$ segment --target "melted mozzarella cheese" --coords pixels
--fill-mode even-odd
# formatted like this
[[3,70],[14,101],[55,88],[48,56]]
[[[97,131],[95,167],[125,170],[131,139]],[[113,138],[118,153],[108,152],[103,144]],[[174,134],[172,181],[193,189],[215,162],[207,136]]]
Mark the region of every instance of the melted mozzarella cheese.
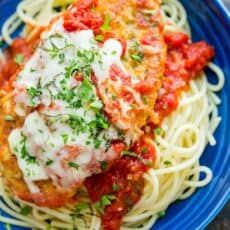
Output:
[[[26,116],[26,107],[35,107],[41,105],[39,110],[31,113],[26,117],[22,128],[12,131],[9,140],[11,150],[17,157],[20,169],[22,170],[26,182],[32,193],[38,190],[33,186],[33,182],[39,180],[45,180],[51,178],[56,185],[65,186],[72,186],[82,182],[87,177],[93,174],[101,171],[100,163],[104,161],[110,161],[118,157],[111,147],[111,141],[119,139],[119,135],[117,129],[110,124],[98,130],[94,124],[98,118],[98,112],[94,112],[99,108],[92,108],[89,102],[81,102],[79,106],[71,107],[71,99],[77,104],[78,100],[82,100],[78,94],[87,98],[89,93],[94,99],[94,106],[103,106],[97,95],[95,86],[91,85],[91,91],[86,94],[84,93],[88,86],[86,81],[83,92],[79,92],[83,83],[75,79],[72,73],[77,68],[88,68],[87,65],[93,70],[99,82],[101,82],[109,76],[110,65],[115,64],[125,72],[125,69],[121,61],[122,46],[119,41],[112,39],[107,40],[101,48],[98,45],[94,38],[93,30],[86,30],[69,33],[63,27],[61,19],[52,26],[50,31],[43,34],[42,41],[40,45],[19,75],[15,84],[15,91],[16,113],[21,116]],[[27,153],[31,156],[36,158],[36,164],[32,164],[25,160],[20,152],[14,151],[17,148],[21,149],[20,142],[21,134],[25,137],[25,146]],[[68,68],[72,72],[67,76]],[[31,169],[31,176],[26,172]],[[89,63],[84,63],[86,58]],[[82,53],[86,55],[82,59]],[[76,94],[73,98],[72,92]]]
[[10,148],[12,152],[16,155],[18,163],[19,166],[22,171],[24,178],[28,185],[29,189],[33,192],[38,192],[38,188],[31,182],[34,181],[45,180],[49,178],[45,171],[43,166],[36,162],[30,163],[26,155],[23,157],[22,153],[23,143],[23,139],[22,132],[20,129],[16,129],[11,132],[11,133],[8,139],[10,144]]
[[96,62],[92,64],[94,65],[92,67],[99,84],[109,77],[110,74],[109,73],[111,65],[115,64],[118,67],[126,73],[126,71],[123,65],[121,60],[122,50],[122,46],[120,42],[114,39],[109,39],[107,40],[106,40],[99,52],[101,57],[100,62],[101,63]]

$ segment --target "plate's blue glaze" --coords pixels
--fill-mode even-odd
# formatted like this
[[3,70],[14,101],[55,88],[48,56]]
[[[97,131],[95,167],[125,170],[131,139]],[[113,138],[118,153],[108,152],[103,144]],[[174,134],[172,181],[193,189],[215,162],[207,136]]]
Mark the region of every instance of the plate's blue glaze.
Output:
[[[170,206],[164,218],[158,221],[154,227],[154,229],[165,230],[185,230],[204,229],[208,224],[218,213],[229,199],[230,195],[230,121],[229,117],[230,113],[230,35],[230,15],[227,10],[223,5],[220,0],[181,0],[187,10],[189,20],[191,24],[193,33],[193,39],[198,40],[203,39],[207,41],[216,48],[216,54],[215,61],[224,71],[226,78],[225,86],[220,95],[222,102],[219,108],[219,111],[222,117],[222,121],[215,135],[218,144],[214,147],[208,147],[201,159],[201,163],[210,167],[213,171],[214,177],[211,183],[207,186],[198,190],[193,196],[186,200]],[[1,27],[5,19],[14,12],[16,6],[19,1],[17,0],[0,0],[0,27]],[[210,81],[213,78],[212,73],[209,73]],[[0,223],[0,229],[4,229],[4,225]],[[23,229],[21,228],[13,227],[13,229]]]

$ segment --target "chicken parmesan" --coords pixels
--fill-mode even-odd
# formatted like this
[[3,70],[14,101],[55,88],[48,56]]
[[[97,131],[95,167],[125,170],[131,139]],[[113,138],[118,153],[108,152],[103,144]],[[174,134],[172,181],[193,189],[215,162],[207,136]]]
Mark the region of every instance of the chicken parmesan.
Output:
[[[199,180],[199,174],[202,170],[197,161],[206,142],[213,143],[212,131],[202,143],[200,135],[206,130],[210,122],[210,115],[217,106],[207,99],[208,92],[206,79],[202,71],[208,65],[215,71],[217,67],[209,63],[214,55],[214,48],[203,41],[192,43],[190,36],[186,31],[188,24],[181,27],[170,16],[170,5],[160,0],[56,0],[38,5],[42,9],[35,11],[36,7],[28,0],[24,0],[18,5],[17,13],[25,24],[24,36],[11,40],[4,38],[11,44],[4,50],[0,63],[0,104],[2,112],[0,116],[0,141],[2,145],[0,155],[1,182],[7,189],[8,196],[23,209],[20,217],[26,212],[34,221],[27,219],[19,223],[23,226],[24,221],[29,227],[59,229],[90,229],[119,230],[123,225],[129,229],[138,228],[148,229],[173,200],[179,199],[191,189],[190,180]],[[192,112],[193,107],[204,117],[197,121]],[[201,104],[205,106],[212,105],[212,109],[200,111]],[[210,170],[205,168],[204,172],[210,175]],[[34,9],[31,18],[27,15]],[[216,127],[220,121],[216,116]],[[218,76],[222,75],[216,70]]]
[[[163,37],[163,27],[158,2],[148,3],[146,7],[156,11],[154,15],[142,14],[143,6],[134,1],[119,1],[115,3],[111,1],[89,1],[77,1],[65,12],[54,19],[47,28],[40,35],[40,41],[35,49],[15,74],[12,84],[13,90],[13,96],[8,105],[11,114],[20,124],[15,126],[4,138],[10,145],[6,147],[7,159],[2,158],[3,167],[11,172],[13,164],[19,172],[16,179],[15,174],[5,178],[13,192],[21,198],[50,207],[59,207],[72,199],[86,178],[106,170],[127,150],[143,135],[142,129],[147,122],[156,120],[153,109],[159,89],[161,85],[166,48]],[[65,196],[55,204],[56,196]],[[130,15],[128,17],[123,10],[129,8]],[[2,121],[4,129],[8,125],[7,121]],[[130,26],[125,25],[128,21]],[[154,158],[154,153],[150,158]]]

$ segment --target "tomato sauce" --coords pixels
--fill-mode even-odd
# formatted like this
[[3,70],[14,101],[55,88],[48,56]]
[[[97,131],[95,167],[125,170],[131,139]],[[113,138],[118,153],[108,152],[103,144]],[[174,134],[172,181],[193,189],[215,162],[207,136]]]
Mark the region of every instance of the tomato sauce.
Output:
[[[143,136],[139,142],[135,143],[131,150],[143,159],[128,156],[124,156],[115,162],[109,170],[103,173],[88,178],[85,183],[87,189],[90,197],[93,202],[99,201],[102,196],[108,194],[112,194],[116,196],[116,200],[113,201],[111,205],[105,207],[102,217],[103,230],[117,230],[121,226],[122,218],[128,211],[140,198],[142,194],[144,186],[143,174],[148,170],[148,163],[154,162],[155,154],[155,149],[148,141],[150,137]],[[187,90],[189,81],[197,76],[204,68],[214,55],[214,51],[213,48],[203,41],[195,43],[189,43],[189,37],[183,33],[171,33],[165,35],[165,40],[168,46],[168,51],[166,60],[165,73],[163,84],[158,96],[155,107],[155,111],[160,115],[161,120],[172,112],[177,109],[178,105],[179,96],[182,91]],[[151,90],[151,82],[148,84],[139,84],[135,86],[141,93],[146,94]],[[147,36],[142,42],[144,44],[151,44],[154,40],[150,37]],[[113,68],[113,73],[117,73],[113,77],[121,77]],[[113,188],[115,184],[118,189],[116,192]],[[122,76],[124,83],[128,83],[124,77]]]
[[165,35],[165,40],[168,46],[168,50],[166,59],[165,72],[165,76],[163,80],[162,88],[160,90],[155,106],[155,110],[159,115],[161,120],[177,109],[178,105],[179,97],[182,91],[187,90],[188,88],[189,81],[193,79],[198,76],[208,63],[212,59],[214,55],[214,49],[204,41],[193,43],[189,43],[189,39],[187,35],[183,33],[177,33],[169,33]]
[[81,30],[92,29],[95,33],[103,23],[103,19],[100,14],[92,11],[92,7],[93,8],[97,6],[97,1],[93,0],[87,0],[83,1],[78,1],[74,3],[71,7],[71,10],[66,12],[64,15],[64,28],[69,32]]
[[113,194],[116,198],[111,205],[105,207],[104,212],[102,215],[102,224],[104,230],[117,230],[121,226],[122,218],[129,210],[140,198],[142,194],[144,186],[144,181],[142,177],[144,173],[148,170],[149,166],[155,159],[155,149],[149,142],[149,136],[143,136],[133,147],[131,151],[136,153],[136,156],[132,156],[126,155],[116,161],[109,170],[103,173],[95,175],[85,180],[85,185],[88,191],[90,198],[93,202],[98,202],[103,195]]

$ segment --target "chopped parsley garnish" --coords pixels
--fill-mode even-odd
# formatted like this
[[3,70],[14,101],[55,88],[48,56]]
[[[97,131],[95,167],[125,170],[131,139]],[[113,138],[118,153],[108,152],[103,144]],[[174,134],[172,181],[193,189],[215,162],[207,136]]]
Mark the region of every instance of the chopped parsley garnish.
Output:
[[138,51],[138,50],[140,46],[139,42],[135,41],[134,40],[130,48],[131,49],[134,51]]
[[163,162],[165,163],[164,164],[167,166],[173,165],[172,164],[172,162],[167,160]]
[[96,138],[93,140],[94,146],[97,150],[100,146],[102,141]]
[[20,214],[21,214],[25,216],[29,215],[32,211],[32,207],[26,205],[22,207],[21,206]]
[[61,99],[67,102],[71,102],[76,96],[76,95],[73,89],[66,89],[68,88],[64,89],[64,90],[59,92],[56,96],[57,99]]
[[37,163],[36,159],[33,155],[32,157],[27,150],[26,145],[26,140],[27,140],[26,136],[25,136],[22,134],[21,133],[22,138],[20,142],[21,145],[22,143],[22,147],[20,152],[21,154],[21,158],[27,161],[27,163],[33,164]]
[[64,144],[68,144],[67,143],[69,137],[68,134],[63,134],[60,136],[62,136]]
[[100,165],[101,163],[101,168],[104,172],[107,168],[107,166],[108,166],[106,161],[101,161]]
[[29,87],[31,88],[27,88],[27,92],[30,97],[31,97],[31,106],[34,106],[35,104],[34,99],[37,97],[41,96],[42,94],[41,88],[36,89],[35,87]]
[[4,41],[0,41],[0,48],[4,46],[5,42]]
[[107,14],[106,13],[104,22],[100,28],[101,30],[106,31],[110,30],[112,28],[110,26],[111,18],[109,14]]
[[121,154],[121,156],[127,156],[139,158],[139,157],[136,153],[129,151],[122,151]]
[[75,168],[77,171],[79,169],[79,165],[77,163],[73,162],[70,162],[68,163],[69,167]]
[[109,128],[109,124],[104,115],[102,114],[97,114],[96,117],[96,119],[90,122],[89,125],[91,128],[92,129],[96,128],[99,129],[105,129]]
[[161,128],[158,128],[154,129],[154,134],[157,135],[161,135],[163,131],[163,129]]
[[116,100],[117,98],[117,96],[116,95],[112,95],[112,100]]
[[175,203],[180,203],[181,201],[182,200],[178,199],[173,202]]
[[89,208],[89,203],[83,202],[82,203],[78,203],[75,207],[75,208],[74,212],[77,213],[79,213],[83,211],[84,210]]
[[5,115],[4,118],[5,121],[14,121],[16,119],[11,115]]
[[91,65],[95,59],[96,56],[98,56],[98,51],[94,50],[78,50],[76,55],[76,59],[71,61],[69,66],[65,67],[65,74],[66,78],[70,78],[74,73],[80,73],[85,77],[89,78],[91,74]]
[[36,72],[36,70],[32,68],[30,68],[30,72],[33,73],[31,72]]
[[38,132],[42,134],[44,131],[40,129],[38,129]]
[[79,203],[75,206],[73,213],[69,214],[73,217],[80,217],[82,216],[81,212],[87,209],[89,209],[90,206],[89,203],[83,202]]
[[141,153],[145,153],[143,154],[147,153],[148,150],[147,147],[143,147],[141,150]]
[[83,122],[84,124],[84,122],[83,118],[80,117],[76,115],[70,115],[68,121],[69,126],[74,130],[84,129]]
[[146,104],[148,103],[148,97],[145,95],[144,95],[141,97],[145,105]]
[[17,63],[19,65],[23,64],[24,60],[24,55],[22,54],[17,54],[14,59],[15,63]]
[[4,226],[6,230],[11,230],[12,229],[10,224],[5,224]]
[[99,201],[95,203],[95,207],[99,213],[103,214],[104,212],[104,208],[107,206],[112,204],[112,201],[116,199],[117,198],[113,195],[103,195]]
[[113,183],[112,187],[113,191],[117,191],[121,188],[120,187],[118,184],[114,183]]
[[159,218],[163,218],[165,215],[165,211],[160,211],[159,213],[158,211],[158,216]]
[[103,106],[102,102],[98,100],[96,100],[90,104],[90,107],[95,109],[98,110],[102,108]]
[[[56,33],[58,34],[51,35],[48,39],[50,43],[51,48],[44,48],[44,51],[46,51],[52,59],[53,58],[59,57],[59,63],[63,63],[64,61],[63,50],[67,49],[65,48],[73,47],[73,45],[72,44],[68,44],[64,37],[60,34]],[[60,39],[64,41],[64,43],[65,43],[63,47],[59,47],[54,43],[53,39]]]
[[134,42],[130,45],[129,50],[130,58],[135,62],[139,63],[143,60],[144,56],[145,55],[141,52],[140,47],[140,46],[139,42],[135,41],[132,41]]
[[104,36],[102,35],[96,35],[95,40],[99,42],[105,41],[104,40]]
[[51,165],[54,161],[50,159],[49,158],[46,162],[47,167],[48,166]]
[[63,53],[61,53],[58,55],[59,59],[59,64],[60,64],[64,63],[65,59],[65,54]]
[[93,86],[91,82],[87,79],[84,79],[81,85],[79,86],[78,91],[79,98],[81,98],[81,101],[84,103],[88,103],[94,99],[95,95],[93,91]]
[[130,55],[131,59],[136,62],[141,62],[144,57],[145,56],[141,53],[137,53],[139,54],[134,54]]
[[88,145],[92,142],[89,140],[88,140],[84,143],[87,145]]

